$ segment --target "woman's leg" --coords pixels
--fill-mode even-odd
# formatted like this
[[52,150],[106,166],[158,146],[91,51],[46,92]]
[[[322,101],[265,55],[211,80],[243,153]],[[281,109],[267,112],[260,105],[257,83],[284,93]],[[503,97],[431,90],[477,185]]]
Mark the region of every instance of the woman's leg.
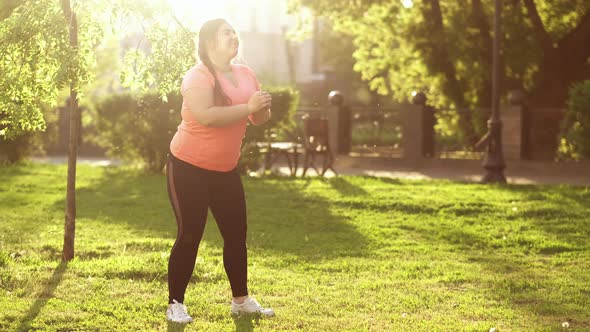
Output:
[[183,304],[186,289],[194,269],[198,248],[204,229],[207,216],[209,200],[209,191],[206,171],[189,164],[170,155],[167,164],[167,179],[169,196],[176,218],[178,230],[177,237],[169,258],[168,271],[169,303],[173,303],[173,299]]
[[212,192],[210,204],[211,210],[219,228],[224,241],[224,248],[223,257],[224,265],[232,290],[233,297],[240,297],[248,295],[247,280],[247,259],[246,242],[247,226],[246,207],[244,191],[239,173],[235,170],[231,172],[219,174],[216,178],[215,182],[212,186]]

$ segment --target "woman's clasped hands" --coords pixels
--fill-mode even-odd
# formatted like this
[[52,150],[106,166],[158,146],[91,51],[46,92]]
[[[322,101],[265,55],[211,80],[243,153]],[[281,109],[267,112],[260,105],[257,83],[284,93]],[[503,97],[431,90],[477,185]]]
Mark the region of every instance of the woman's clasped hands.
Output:
[[265,91],[256,91],[250,98],[248,102],[248,109],[251,114],[264,110],[268,110],[271,106],[272,98],[269,92]]

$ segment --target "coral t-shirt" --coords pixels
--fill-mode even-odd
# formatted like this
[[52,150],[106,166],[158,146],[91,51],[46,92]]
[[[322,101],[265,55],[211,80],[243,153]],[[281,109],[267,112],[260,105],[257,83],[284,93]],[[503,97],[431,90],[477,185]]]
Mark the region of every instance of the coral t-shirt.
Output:
[[[170,144],[170,151],[177,158],[204,169],[226,172],[236,168],[240,155],[240,150],[247,124],[247,118],[224,127],[208,127],[198,122],[190,112],[187,104],[183,102],[181,112],[182,120]],[[225,93],[231,100],[231,105],[244,104],[248,102],[251,95],[259,89],[260,85],[251,69],[244,65],[232,64],[231,66],[235,80],[239,83],[235,86],[222,75],[218,74],[217,77],[221,87]],[[184,98],[194,89],[214,89],[214,78],[206,66],[201,63],[188,70],[183,79],[181,87],[181,92]],[[220,108],[220,112],[225,110]]]

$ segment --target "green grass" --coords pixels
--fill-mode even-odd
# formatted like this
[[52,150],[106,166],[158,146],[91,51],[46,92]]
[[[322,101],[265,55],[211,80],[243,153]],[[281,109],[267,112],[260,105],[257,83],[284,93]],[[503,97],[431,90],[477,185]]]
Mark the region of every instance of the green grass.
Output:
[[[361,177],[340,177],[331,179],[244,178],[249,216],[249,275],[251,292],[262,304],[274,307],[277,317],[256,321],[246,317],[235,321],[229,314],[230,289],[222,265],[222,241],[214,222],[210,218],[200,249],[197,264],[185,301],[195,321],[185,331],[486,331],[493,327],[500,331],[590,331],[590,188],[561,186],[491,186],[440,181],[407,181]],[[0,330],[121,331],[183,330],[166,322],[164,315],[167,299],[167,260],[176,229],[163,175],[144,175],[128,169],[78,166],[78,210],[76,236],[76,259],[66,265],[60,263],[64,218],[65,166],[27,164],[0,168]],[[562,328],[562,322],[569,322],[569,329]]]

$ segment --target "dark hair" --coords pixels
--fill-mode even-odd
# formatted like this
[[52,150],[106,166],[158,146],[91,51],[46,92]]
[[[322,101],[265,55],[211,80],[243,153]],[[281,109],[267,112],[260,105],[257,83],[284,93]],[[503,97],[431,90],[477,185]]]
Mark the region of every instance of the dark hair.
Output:
[[214,104],[217,106],[224,106],[231,105],[231,100],[222,89],[214,69],[213,63],[212,63],[207,50],[207,45],[216,41],[217,32],[222,24],[227,23],[224,19],[214,19],[208,21],[203,24],[199,32],[198,54],[199,58],[212,74],[214,78]]

